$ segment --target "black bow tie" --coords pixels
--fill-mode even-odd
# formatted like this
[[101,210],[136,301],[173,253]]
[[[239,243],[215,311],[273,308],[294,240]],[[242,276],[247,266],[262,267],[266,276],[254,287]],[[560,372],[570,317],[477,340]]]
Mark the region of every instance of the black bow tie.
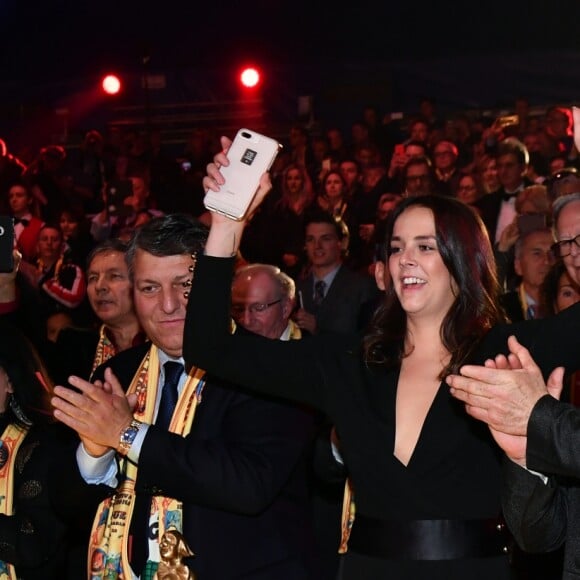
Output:
[[512,199],[516,198],[519,192],[515,192],[511,193],[504,192],[502,195],[502,200],[505,201],[509,201]]
[[25,227],[29,225],[30,221],[29,219],[23,218],[14,218],[14,225],[18,224],[22,224]]

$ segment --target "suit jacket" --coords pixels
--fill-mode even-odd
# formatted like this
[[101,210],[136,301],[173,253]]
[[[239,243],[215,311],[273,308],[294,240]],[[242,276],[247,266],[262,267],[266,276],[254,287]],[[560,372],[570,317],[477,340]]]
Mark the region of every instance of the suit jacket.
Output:
[[519,292],[516,290],[505,293],[500,296],[500,303],[509,319],[513,322],[519,322],[525,319],[525,313],[519,296]]
[[346,265],[341,265],[322,302],[317,307],[313,300],[313,278],[312,274],[297,283],[297,288],[302,294],[304,309],[309,312],[314,313],[316,317],[318,333],[327,333],[331,332],[346,333],[356,332],[362,327],[361,312],[363,306],[376,298],[378,291],[373,280],[369,277],[352,271]]
[[[221,580],[238,579],[265,580],[273,578],[292,580],[310,578],[308,571],[311,543],[306,479],[301,461],[311,438],[312,419],[311,414],[290,405],[248,394],[208,376],[201,401],[197,410],[190,434],[184,438],[152,425],[148,430],[140,453],[136,493],[148,496],[158,494],[176,498],[183,502],[184,536],[196,555],[188,564],[199,578]],[[116,355],[107,362],[126,389],[150,345],[140,345]],[[111,490],[105,486],[87,486],[80,478],[74,457],[69,456],[69,471],[76,472],[67,485],[83,503],[93,505]],[[102,377],[104,365],[96,370],[94,378]]]
[[[501,206],[505,192],[505,188],[502,186],[496,191],[481,197],[474,205],[479,212],[482,219],[487,229],[489,236],[493,243],[497,226],[497,223]],[[534,184],[528,179],[524,179],[524,187]]]
[[[506,520],[518,543],[523,549],[532,552],[544,552],[551,551],[565,544],[563,580],[571,580],[580,577],[580,563],[577,557],[580,547],[580,457],[577,444],[580,427],[580,410],[546,395],[537,402],[529,420],[526,464],[529,469],[547,475],[548,480],[546,484],[537,476],[506,459],[504,467],[504,483],[502,491],[502,502]],[[565,310],[558,316],[514,325],[512,329],[531,351],[545,378],[554,367],[562,365],[571,372],[580,366],[580,345],[578,338],[580,303]]]

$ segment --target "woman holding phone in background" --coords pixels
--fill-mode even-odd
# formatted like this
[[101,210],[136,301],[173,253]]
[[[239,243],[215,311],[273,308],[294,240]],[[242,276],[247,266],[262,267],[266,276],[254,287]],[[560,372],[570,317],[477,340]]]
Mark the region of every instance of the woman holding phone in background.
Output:
[[[481,361],[505,347],[505,334],[483,347],[482,341],[490,328],[503,320],[496,304],[498,288],[494,270],[493,254],[483,224],[472,210],[455,199],[433,196],[404,199],[393,212],[386,233],[388,259],[377,267],[377,284],[386,291],[385,303],[379,307],[364,336],[323,336],[293,343],[229,335],[230,276],[245,223],[214,214],[204,256],[198,257],[185,326],[184,356],[187,361],[258,391],[302,401],[321,409],[331,417],[341,442],[341,451],[356,497],[356,513],[347,552],[340,567],[342,580],[382,579],[399,580],[486,580],[493,578],[508,580],[511,576],[503,524],[500,517],[500,454],[488,431],[469,417],[450,395],[443,381],[444,377],[467,361]],[[204,186],[217,192],[224,181],[218,169],[229,160],[220,152],[209,166]],[[254,207],[271,187],[265,174]],[[393,282],[385,289],[385,268]],[[222,144],[226,152],[230,141],[223,138]]]

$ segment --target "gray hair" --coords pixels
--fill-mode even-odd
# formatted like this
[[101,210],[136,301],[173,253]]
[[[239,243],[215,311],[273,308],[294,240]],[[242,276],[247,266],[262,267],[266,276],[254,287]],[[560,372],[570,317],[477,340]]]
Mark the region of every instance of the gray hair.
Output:
[[135,230],[129,242],[125,258],[131,278],[133,277],[133,268],[136,251],[140,249],[158,257],[162,257],[189,254],[195,254],[203,252],[209,229],[199,221],[184,214],[168,214],[160,217],[155,217]]
[[562,211],[565,207],[571,203],[576,201],[580,201],[580,192],[572,193],[559,197],[555,199],[552,205],[553,229],[554,238],[558,239],[557,230],[557,223],[560,215]]

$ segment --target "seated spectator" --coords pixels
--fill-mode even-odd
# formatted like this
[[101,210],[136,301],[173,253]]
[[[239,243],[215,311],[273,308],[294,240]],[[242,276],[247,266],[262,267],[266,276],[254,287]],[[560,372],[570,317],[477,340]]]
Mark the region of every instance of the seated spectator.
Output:
[[580,287],[570,277],[562,261],[556,261],[552,266],[545,278],[540,291],[540,306],[546,317],[557,314],[566,308],[580,301]]
[[67,569],[72,541],[86,544],[89,538],[75,533],[53,508],[52,495],[59,493],[49,484],[51,470],[67,439],[63,430],[53,422],[50,401],[52,384],[34,347],[17,328],[2,321],[0,325],[0,333],[3,338],[0,342],[0,431],[2,440],[0,474],[0,554],[2,577],[28,579],[81,578],[84,571],[80,566],[73,572]]
[[84,266],[88,255],[95,243],[90,233],[90,223],[83,211],[82,207],[78,205],[74,205],[62,210],[59,215],[59,225],[64,237],[65,245],[65,255],[74,263]]
[[495,191],[500,188],[500,183],[498,177],[497,165],[495,157],[488,155],[483,155],[478,161],[476,165],[476,175],[478,176],[478,180],[485,194],[488,194]]
[[65,256],[65,246],[62,232],[57,225],[46,224],[40,229],[37,245],[37,258],[34,263],[22,261],[20,268],[30,287],[36,291],[43,319],[42,324],[44,325],[46,318],[55,311],[66,311],[76,318],[82,318],[85,313],[81,307],[86,296],[86,282],[83,270],[79,265],[72,262]]
[[138,344],[145,342],[146,338],[142,331],[133,306],[133,287],[125,260],[126,244],[115,238],[101,243],[94,248],[87,259],[87,296],[92,310],[100,325],[98,328],[66,328],[60,332],[49,357],[51,372],[58,384],[66,384],[69,375],[74,375],[88,380],[95,368],[116,354]]
[[580,174],[575,167],[565,167],[565,168],[549,176],[545,183],[548,188],[548,192],[550,200],[554,200],[559,197],[572,193],[576,193],[580,191]]
[[451,196],[453,191],[457,188],[457,183],[459,179],[459,170],[457,165],[459,152],[457,147],[452,141],[446,140],[441,140],[435,146],[433,152],[434,169],[435,173],[434,192],[443,195]]
[[516,289],[501,296],[501,302],[508,317],[513,322],[545,317],[545,313],[541,311],[540,290],[549,271],[554,262],[554,257],[551,249],[553,241],[551,229],[540,229],[521,233],[515,245],[515,257],[514,266],[516,274],[520,277],[521,281]]
[[434,174],[431,163],[428,157],[424,156],[410,158],[403,168],[402,173],[403,188],[402,193],[404,197],[409,197],[425,195],[433,193],[434,181]]
[[456,189],[452,191],[452,195],[469,205],[476,204],[474,203],[484,195],[484,192],[481,188],[479,183],[471,173],[460,173]]
[[17,182],[10,186],[8,193],[8,201],[11,214],[14,219],[14,230],[17,247],[25,260],[32,262],[36,257],[38,235],[44,223],[40,217],[40,212],[38,208],[38,204],[30,189],[22,182]]
[[[570,277],[564,264],[561,260],[557,260],[548,273],[541,288],[540,297],[541,310],[548,316],[554,315],[580,301],[580,286]],[[565,378],[565,386],[562,395],[562,400],[567,400],[576,406],[580,406],[580,372],[573,372],[570,376]]]
[[98,243],[112,237],[129,237],[135,228],[135,224],[140,212],[144,210],[154,216],[159,216],[163,214],[151,206],[151,194],[146,179],[141,176],[132,176],[128,178],[131,183],[131,194],[123,199],[123,208],[117,209],[113,215],[110,210],[106,192],[105,195],[105,208],[92,219],[91,226],[91,234]]
[[309,215],[305,228],[305,247],[308,260],[309,274],[296,282],[300,299],[300,307],[294,315],[294,320],[301,329],[311,334],[338,332],[352,332],[359,329],[361,308],[367,302],[373,299],[377,291],[373,280],[369,277],[354,272],[344,263],[348,252],[349,240],[348,227],[340,220],[334,218],[326,212]]

